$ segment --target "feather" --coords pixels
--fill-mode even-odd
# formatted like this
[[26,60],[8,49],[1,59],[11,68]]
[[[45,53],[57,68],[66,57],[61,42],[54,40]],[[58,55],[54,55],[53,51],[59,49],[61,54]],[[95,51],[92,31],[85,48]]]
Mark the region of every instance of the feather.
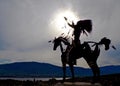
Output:
[[67,22],[67,18],[65,17],[64,18]]
[[83,35],[84,33],[87,37],[88,35],[85,30],[83,30]]
[[111,47],[115,50],[116,50],[116,48],[113,44]]

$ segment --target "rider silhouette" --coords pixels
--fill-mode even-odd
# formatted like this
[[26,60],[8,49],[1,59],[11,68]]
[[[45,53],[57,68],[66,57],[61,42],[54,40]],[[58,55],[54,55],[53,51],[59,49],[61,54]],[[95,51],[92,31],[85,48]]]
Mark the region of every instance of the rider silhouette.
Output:
[[[77,57],[78,52],[83,50],[82,49],[81,43],[79,39],[81,34],[82,33],[87,35],[87,31],[89,34],[92,30],[92,25],[91,20],[81,20],[76,23],[78,24],[74,24],[73,20],[71,25],[69,22],[68,22],[66,17],[63,18],[67,21],[67,22],[70,27],[74,29],[73,33],[74,39],[72,43],[74,48],[74,52]],[[75,63],[76,65],[76,61],[74,61]]]
[[[81,30],[79,26],[76,24],[76,26],[72,20],[72,24],[71,24],[68,22],[67,22],[69,26],[73,28],[74,29],[73,33],[74,39],[73,41],[76,47],[79,43],[80,45],[80,40],[79,39],[81,34]],[[66,19],[68,18],[64,17],[66,21],[68,20]]]

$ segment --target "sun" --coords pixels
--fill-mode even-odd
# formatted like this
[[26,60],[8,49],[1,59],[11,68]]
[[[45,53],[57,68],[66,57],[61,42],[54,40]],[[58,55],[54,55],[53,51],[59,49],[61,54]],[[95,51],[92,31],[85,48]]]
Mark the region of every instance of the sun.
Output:
[[[70,10],[65,10],[67,11],[61,11],[57,12],[55,16],[54,17],[53,22],[54,24],[53,25],[55,26],[56,30],[62,33],[67,34],[68,34],[68,31],[69,33],[71,29],[68,25],[67,22],[72,23],[72,22],[76,23],[78,20],[79,19],[75,13],[76,12],[74,12]],[[63,18],[66,17],[67,19],[67,21]]]

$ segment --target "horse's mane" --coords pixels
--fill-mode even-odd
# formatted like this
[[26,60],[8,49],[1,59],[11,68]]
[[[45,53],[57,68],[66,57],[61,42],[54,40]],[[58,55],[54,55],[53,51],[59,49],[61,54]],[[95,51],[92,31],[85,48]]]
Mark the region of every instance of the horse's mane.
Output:
[[70,45],[70,43],[66,37],[64,37],[61,36],[57,38],[62,41],[65,45]]

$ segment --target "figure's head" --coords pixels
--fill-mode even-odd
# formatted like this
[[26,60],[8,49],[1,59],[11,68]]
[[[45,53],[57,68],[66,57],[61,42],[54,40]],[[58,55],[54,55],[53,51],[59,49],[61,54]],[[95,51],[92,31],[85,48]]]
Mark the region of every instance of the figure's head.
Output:
[[89,32],[87,33],[91,33],[92,29],[92,21],[88,19],[86,20],[81,20],[77,22],[77,26],[80,27],[82,28],[80,29],[84,32],[83,33]]
[[108,50],[110,46],[111,40],[106,38],[105,36],[104,39],[103,37],[99,43],[100,44],[104,44],[105,46],[105,50]]

